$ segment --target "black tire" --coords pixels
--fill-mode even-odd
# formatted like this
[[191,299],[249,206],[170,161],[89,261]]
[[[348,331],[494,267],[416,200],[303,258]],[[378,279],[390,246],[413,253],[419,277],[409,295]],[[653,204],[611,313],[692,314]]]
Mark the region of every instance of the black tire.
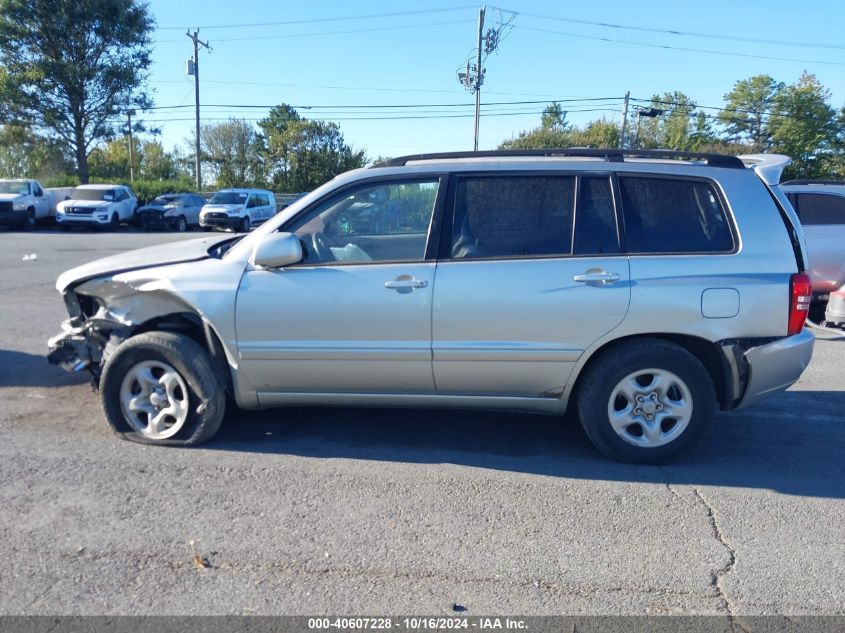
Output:
[[[697,447],[711,426],[716,411],[717,397],[711,376],[699,360],[684,348],[661,339],[641,339],[603,352],[590,363],[579,383],[576,404],[581,424],[590,440],[603,454],[620,461],[645,464],[658,464],[673,460]],[[692,408],[687,424],[675,438],[660,446],[638,446],[623,438],[611,425],[609,410],[613,393],[626,377],[642,370],[646,377],[649,369],[669,372],[679,379],[689,392]],[[633,424],[624,431],[625,435],[636,437],[637,425]],[[671,433],[673,421],[671,417],[665,421],[670,425],[667,433]],[[646,434],[641,426],[639,432]],[[618,406],[615,398],[613,406]]]
[[120,220],[119,216],[116,212],[112,214],[109,225],[109,229],[112,231],[116,231],[120,229]]
[[209,226],[200,226],[201,231],[206,232],[211,232],[213,229],[213,227]]
[[[168,332],[155,331],[134,336],[120,345],[105,365],[100,382],[100,397],[105,416],[115,433],[123,439],[144,444],[178,446],[196,446],[212,438],[220,428],[225,414],[226,398],[225,388],[215,372],[208,354],[198,343],[186,336]],[[126,374],[139,363],[145,361],[162,361],[172,366],[187,383],[189,408],[188,417],[180,431],[169,439],[152,439],[134,429],[125,416],[120,400],[121,385]]]
[[187,231],[187,222],[184,216],[179,216],[176,220],[176,222],[174,227],[176,232],[180,232],[181,233]]
[[238,227],[238,232],[243,233],[249,233],[251,224],[249,217],[245,217],[240,220]]
[[21,229],[25,231],[29,231],[35,229],[37,223],[36,218],[36,211],[34,208],[30,207],[27,211],[26,217],[21,225]]

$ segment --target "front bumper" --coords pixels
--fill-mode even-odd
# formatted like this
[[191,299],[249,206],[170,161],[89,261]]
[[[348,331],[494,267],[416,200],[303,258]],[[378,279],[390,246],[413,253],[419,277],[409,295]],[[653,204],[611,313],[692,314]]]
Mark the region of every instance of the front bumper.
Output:
[[5,208],[0,210],[0,225],[21,225],[25,223],[28,217],[28,213],[26,209],[17,211],[12,209]]
[[240,226],[243,218],[240,216],[228,216],[221,214],[201,216],[199,222],[201,227],[236,229]]
[[736,408],[741,409],[751,405],[774,393],[785,390],[797,381],[809,364],[812,357],[815,336],[805,328],[801,333],[748,349],[744,355],[749,374],[746,389]]
[[60,225],[70,225],[91,226],[108,225],[110,221],[109,213],[101,214],[94,213],[92,214],[56,214],[56,222]]
[[160,212],[148,211],[139,211],[137,215],[136,223],[141,227],[145,229],[172,230],[176,228],[177,224],[177,217],[166,216]]

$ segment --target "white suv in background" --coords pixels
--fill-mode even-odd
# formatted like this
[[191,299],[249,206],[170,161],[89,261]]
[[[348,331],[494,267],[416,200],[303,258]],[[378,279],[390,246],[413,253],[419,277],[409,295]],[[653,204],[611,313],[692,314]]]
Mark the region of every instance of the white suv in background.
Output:
[[252,227],[262,224],[276,214],[276,201],[273,193],[263,189],[248,189],[235,188],[222,190],[214,194],[210,200],[201,210],[199,224],[205,231],[213,228],[232,229],[244,233],[249,232]]
[[69,199],[60,202],[57,206],[56,221],[60,227],[65,228],[72,226],[107,226],[113,229],[117,229],[121,223],[128,223],[132,221],[138,204],[135,194],[128,186],[107,184],[89,184],[79,186],[74,189]]

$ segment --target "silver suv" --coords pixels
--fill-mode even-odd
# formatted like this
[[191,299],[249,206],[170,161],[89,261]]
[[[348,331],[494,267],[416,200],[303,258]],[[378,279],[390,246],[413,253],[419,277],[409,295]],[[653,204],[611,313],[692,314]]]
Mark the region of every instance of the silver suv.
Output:
[[145,443],[191,445],[209,440],[221,425],[227,398],[246,410],[291,405],[481,407],[559,414],[574,408],[592,442],[608,456],[634,462],[663,462],[691,448],[701,440],[716,411],[743,408],[794,383],[811,360],[814,339],[803,328],[811,293],[802,234],[793,212],[756,172],[735,158],[716,155],[574,149],[417,155],[344,174],[303,198],[248,236],[222,236],[155,247],[100,260],[64,273],[56,282],[71,317],[51,343],[50,362],[95,374],[107,420],[121,437]]

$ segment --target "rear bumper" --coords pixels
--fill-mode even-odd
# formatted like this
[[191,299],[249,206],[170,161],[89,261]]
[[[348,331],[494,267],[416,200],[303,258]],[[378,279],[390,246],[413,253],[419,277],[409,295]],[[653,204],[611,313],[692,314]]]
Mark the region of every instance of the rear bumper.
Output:
[[812,333],[805,329],[799,334],[747,349],[744,354],[748,372],[747,385],[736,409],[741,409],[751,405],[773,394],[784,390],[795,383],[810,363],[815,339]]

